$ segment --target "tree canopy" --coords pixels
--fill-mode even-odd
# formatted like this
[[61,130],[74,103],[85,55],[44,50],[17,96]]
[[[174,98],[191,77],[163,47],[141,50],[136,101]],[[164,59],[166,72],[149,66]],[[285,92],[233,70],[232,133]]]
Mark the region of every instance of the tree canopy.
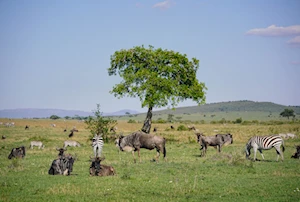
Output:
[[[187,99],[191,99],[199,104],[205,103],[205,91],[207,89],[204,83],[198,81],[196,77],[197,70],[199,69],[199,62],[196,58],[188,59],[186,55],[170,50],[164,50],[160,48],[156,49],[152,46],[146,48],[143,46],[138,46],[127,50],[123,49],[114,53],[111,57],[111,64],[108,73],[110,76],[118,74],[123,80],[118,84],[116,84],[110,92],[119,98],[126,96],[133,97],[137,97],[140,99],[142,107],[148,107],[148,111],[144,126],[147,121],[151,125],[152,110],[155,106],[158,108],[168,106],[169,104],[173,107],[177,106],[178,103]],[[144,132],[149,132],[151,128],[149,128]]]
[[60,117],[56,115],[51,115],[50,118],[51,119],[53,120],[60,119]]
[[289,120],[289,117],[295,117],[294,110],[292,109],[286,109],[288,108],[284,109],[285,110],[281,112],[280,115],[280,116],[285,117],[287,117]]

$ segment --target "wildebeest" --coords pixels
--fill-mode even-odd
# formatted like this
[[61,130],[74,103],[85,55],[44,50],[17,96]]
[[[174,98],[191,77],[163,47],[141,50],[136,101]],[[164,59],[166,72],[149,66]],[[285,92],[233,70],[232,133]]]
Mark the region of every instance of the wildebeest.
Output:
[[190,130],[192,130],[196,131],[196,130],[195,126],[188,126],[189,131]]
[[4,135],[2,135],[2,139],[6,139],[6,136]]
[[69,135],[69,139],[71,136],[72,138],[74,134],[72,130],[70,134]]
[[43,143],[40,141],[31,141],[30,143],[30,147],[32,150],[34,146],[36,146],[40,149],[45,147]]
[[71,132],[78,132],[79,130],[75,128],[74,128],[69,131]]
[[296,152],[290,157],[292,158],[296,158],[300,159],[300,145],[296,146]]
[[62,156],[57,159],[53,160],[53,161],[50,168],[48,172],[49,175],[70,175],[70,174],[73,170],[73,165],[75,160],[70,154],[66,156]]
[[58,157],[60,157],[64,156],[64,152],[68,150],[65,148],[56,148],[57,151],[59,151]]
[[158,136],[153,135],[144,133],[140,131],[137,131],[125,137],[124,136],[120,136],[118,142],[119,140],[119,147],[122,152],[126,146],[132,147],[134,149],[132,152],[134,160],[135,163],[136,161],[134,154],[135,151],[138,151],[138,155],[141,163],[140,153],[140,149],[143,148],[151,150],[155,148],[157,150],[156,161],[158,161],[161,151],[164,155],[164,160],[166,156],[166,150],[165,145],[166,141],[165,138]]
[[231,144],[233,143],[233,139],[231,134],[230,133],[226,134],[217,134],[213,136],[204,136],[203,133],[196,133],[197,138],[197,142],[199,143],[201,147],[200,150],[203,150],[201,156],[205,156],[207,148],[207,146],[216,146],[218,150],[218,152],[221,152],[221,148],[225,143],[229,143]]
[[25,127],[25,130],[29,129],[29,126],[27,124]]
[[18,158],[24,158],[26,154],[25,149],[25,147],[24,146],[20,146],[22,147],[14,148],[12,149],[10,155],[9,153],[8,159],[12,159],[13,157]]
[[72,140],[67,140],[65,141],[64,142],[64,146],[62,147],[66,148],[68,146],[72,146],[70,147],[74,146],[73,147],[79,146],[78,147],[82,146],[76,141]]
[[90,171],[90,176],[107,176],[114,175],[116,174],[115,169],[111,166],[101,164],[101,160],[102,161],[106,158],[95,157],[97,158],[91,158],[93,159],[90,168],[89,173]]

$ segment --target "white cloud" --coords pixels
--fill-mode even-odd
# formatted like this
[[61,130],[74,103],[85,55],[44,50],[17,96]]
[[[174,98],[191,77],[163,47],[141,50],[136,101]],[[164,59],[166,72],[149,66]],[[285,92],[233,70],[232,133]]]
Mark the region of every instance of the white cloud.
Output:
[[300,25],[296,25],[285,27],[277,27],[276,25],[272,25],[266,28],[258,28],[252,29],[246,32],[247,35],[251,35],[266,36],[287,36],[300,35]]
[[152,7],[154,8],[158,8],[162,10],[165,10],[170,8],[172,4],[171,0],[167,0],[165,1],[164,1],[157,3]]
[[296,37],[288,41],[287,43],[291,45],[300,45],[300,36],[296,36]]

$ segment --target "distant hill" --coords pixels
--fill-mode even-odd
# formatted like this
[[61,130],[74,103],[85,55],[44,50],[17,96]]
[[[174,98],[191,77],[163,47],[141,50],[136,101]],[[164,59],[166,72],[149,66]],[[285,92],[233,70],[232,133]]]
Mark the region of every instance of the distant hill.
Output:
[[[224,102],[205,104],[200,106],[180,107],[175,110],[169,109],[163,110],[153,111],[153,115],[154,115],[181,114],[217,113],[242,112],[261,112],[273,114],[278,114],[284,110],[285,108],[289,108],[293,109],[296,115],[300,115],[300,106],[289,106],[281,105],[270,102],[257,102],[245,100],[246,101],[236,101]],[[76,116],[89,116],[94,114],[92,112],[88,112],[76,110],[49,109],[36,109],[31,108],[27,109],[14,109],[0,110],[0,118],[46,118],[52,115],[56,115],[62,117],[68,116],[72,117]],[[103,113],[102,116],[124,116],[124,118],[139,114],[141,116],[145,116],[145,113],[140,113],[137,111],[126,109],[115,112],[109,113]]]
[[278,113],[282,112],[285,108],[289,108],[293,109],[295,113],[300,115],[300,106],[289,106],[281,105],[270,102],[257,102],[245,100],[246,101],[234,101],[206,104],[198,106],[182,107],[176,108],[176,110],[174,110],[170,109],[157,111],[153,112],[153,114],[186,114],[203,113],[224,112],[249,112],[258,111],[263,112]]
[[[92,116],[93,114],[92,112],[88,112],[76,110],[72,110],[52,109],[43,109],[28,108],[24,109],[10,109],[0,110],[0,118],[46,118],[51,116],[52,115],[56,115],[60,117],[71,116],[69,117],[80,116],[84,117],[88,116]],[[140,113],[138,111],[130,110],[125,109],[120,111],[109,113],[103,113],[103,116],[119,116],[128,114],[136,114]]]

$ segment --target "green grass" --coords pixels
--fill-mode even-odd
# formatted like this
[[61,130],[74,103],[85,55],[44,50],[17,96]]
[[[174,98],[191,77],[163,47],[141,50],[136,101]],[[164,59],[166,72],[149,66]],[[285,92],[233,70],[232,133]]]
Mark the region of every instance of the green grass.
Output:
[[[169,140],[172,136],[175,141],[167,141],[167,162],[162,159],[157,163],[151,161],[156,154],[154,150],[150,151],[142,149],[141,154],[142,162],[134,163],[131,153],[119,152],[112,143],[105,144],[103,152],[105,159],[102,164],[113,165],[118,175],[109,177],[89,177],[89,156],[93,154],[92,148],[86,140],[90,134],[83,128],[78,128],[80,132],[74,134],[75,140],[84,143],[82,147],[68,148],[67,152],[76,155],[77,159],[74,164],[72,176],[51,176],[47,173],[51,163],[56,157],[58,153],[55,148],[62,145],[68,134],[62,132],[61,128],[55,128],[39,127],[37,122],[37,126],[26,131],[20,126],[13,128],[0,127],[0,135],[7,135],[7,140],[0,140],[0,201],[89,201],[93,200],[110,201],[299,201],[300,197],[300,182],[300,161],[289,158],[295,150],[293,146],[300,143],[300,139],[285,140],[286,150],[284,154],[285,158],[284,162],[275,162],[277,155],[274,149],[264,152],[266,160],[254,162],[246,160],[243,151],[245,143],[249,136],[256,132],[275,130],[279,132],[298,130],[299,126],[244,126],[228,125],[224,130],[233,132],[236,141],[232,144],[222,148],[222,153],[218,155],[214,147],[209,147],[205,158],[200,157],[199,145],[188,138],[195,136],[185,131],[165,131],[161,133]],[[26,157],[22,159],[7,160],[10,149],[23,144],[27,147]],[[37,138],[45,142],[46,147],[42,150],[34,149],[28,149],[30,140]],[[220,129],[226,126],[221,125],[195,125],[199,128],[209,131],[216,127]],[[124,124],[124,132],[133,125]],[[159,126],[166,129],[168,124]],[[299,136],[299,130],[295,133]],[[261,158],[259,153],[257,158]]]

